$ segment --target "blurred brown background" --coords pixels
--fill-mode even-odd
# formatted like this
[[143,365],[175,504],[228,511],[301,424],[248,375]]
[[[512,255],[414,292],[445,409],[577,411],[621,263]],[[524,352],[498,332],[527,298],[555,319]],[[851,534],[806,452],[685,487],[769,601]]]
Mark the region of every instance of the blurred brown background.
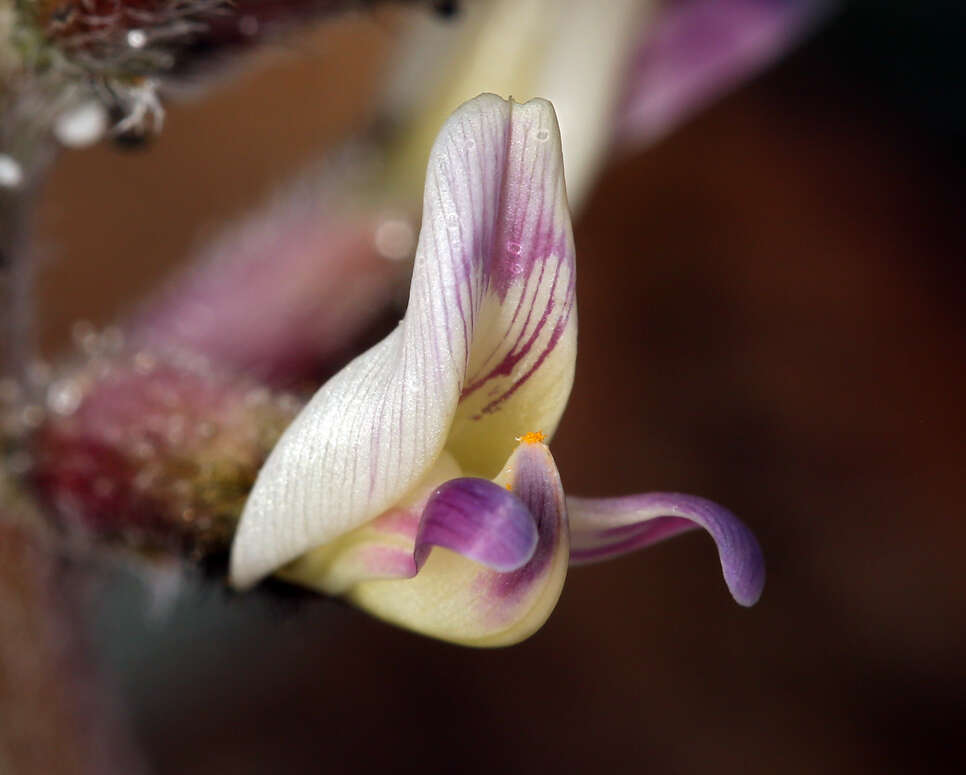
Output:
[[[143,615],[144,596],[122,587],[106,602],[94,633],[129,708],[129,719],[158,773],[421,772],[885,773],[962,771],[961,727],[966,718],[966,592],[962,499],[966,458],[963,192],[957,127],[922,88],[895,80],[917,52],[852,16],[835,23],[780,67],[729,97],[655,148],[614,162],[576,226],[580,276],[581,352],[574,395],[553,449],[569,492],[596,496],[656,489],[696,492],[728,505],[758,531],[770,576],[761,604],[747,612],[730,602],[708,538],[694,534],[621,560],[572,572],[559,607],[543,630],[522,646],[491,652],[463,650],[395,630],[325,599],[283,608],[262,599],[227,601],[219,591],[203,589],[180,601],[169,620]],[[41,280],[44,345],[53,351],[78,317],[104,323],[150,288],[199,240],[361,124],[395,30],[392,13],[332,23],[201,101],[171,108],[165,133],[147,153],[123,154],[107,146],[66,157],[48,190],[38,228],[52,257]]]

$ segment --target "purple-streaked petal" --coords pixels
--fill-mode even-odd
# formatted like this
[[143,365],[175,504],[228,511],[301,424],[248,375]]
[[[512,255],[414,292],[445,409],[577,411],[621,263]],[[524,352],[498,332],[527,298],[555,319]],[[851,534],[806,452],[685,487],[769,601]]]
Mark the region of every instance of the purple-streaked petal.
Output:
[[538,542],[537,527],[529,511],[520,499],[508,490],[485,479],[467,477],[447,481],[435,491],[424,508],[415,542],[415,564],[421,568],[433,546],[444,547],[499,572],[507,572],[519,569],[532,558]]
[[705,528],[716,544],[725,581],[735,601],[744,606],[752,606],[760,597],[765,579],[765,568],[761,549],[753,533],[730,511],[704,498],[673,493],[651,493],[608,499],[567,498],[571,529],[571,564],[582,564],[611,558],[638,549],[698,527]]
[[483,94],[459,108],[443,128],[431,152],[408,312],[396,330],[325,384],[287,430],[259,474],[239,524],[232,552],[232,583],[247,587],[300,555],[357,528],[389,508],[424,477],[446,447],[464,469],[494,476],[522,433],[536,429],[552,434],[562,413],[573,378],[576,332],[573,243],[563,177],[559,133],[551,105],[539,99],[521,105]]
[[835,0],[667,0],[652,23],[643,28],[638,51],[629,68],[625,94],[617,119],[617,140],[632,147],[657,140],[710,101],[768,64],[805,34],[818,19],[836,5]]

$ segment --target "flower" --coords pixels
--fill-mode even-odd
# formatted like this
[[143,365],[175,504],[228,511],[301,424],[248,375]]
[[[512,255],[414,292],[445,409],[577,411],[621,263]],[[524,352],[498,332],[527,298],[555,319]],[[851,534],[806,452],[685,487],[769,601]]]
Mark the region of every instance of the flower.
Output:
[[748,606],[757,600],[765,577],[759,547],[751,532],[728,511],[701,499],[667,493],[606,500],[566,499],[547,443],[561,418],[573,380],[576,353],[575,254],[563,174],[559,132],[551,103],[537,98],[521,105],[486,93],[458,108],[439,133],[429,160],[423,214],[408,310],[396,330],[325,384],[290,425],[260,471],[241,518],[231,551],[231,582],[245,589],[271,573],[330,594],[343,595],[380,618],[431,636],[475,646],[507,645],[524,639],[542,625],[558,600],[569,563],[595,560],[643,546],[698,524],[716,540],[727,585],[738,602]]
[[625,76],[624,91],[615,118],[617,143],[633,147],[654,142],[719,96],[764,68],[806,35],[838,6],[833,0],[664,0],[648,25],[642,28]]

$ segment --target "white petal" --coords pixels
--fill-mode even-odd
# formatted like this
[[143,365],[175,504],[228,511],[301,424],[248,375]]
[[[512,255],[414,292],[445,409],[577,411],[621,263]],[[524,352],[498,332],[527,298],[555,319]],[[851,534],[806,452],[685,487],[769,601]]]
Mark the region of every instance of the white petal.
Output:
[[[347,366],[317,393],[283,436],[261,470],[243,514],[232,550],[231,575],[235,586],[248,586],[305,552],[348,532],[389,508],[427,473],[447,443],[454,420],[459,419],[452,449],[460,463],[493,476],[515,445],[514,437],[532,429],[551,433],[560,417],[572,382],[575,352],[574,254],[557,125],[551,104],[539,99],[520,105],[484,94],[458,109],[441,130],[428,165],[423,217],[408,310],[397,331]],[[467,407],[456,412],[465,389]]]

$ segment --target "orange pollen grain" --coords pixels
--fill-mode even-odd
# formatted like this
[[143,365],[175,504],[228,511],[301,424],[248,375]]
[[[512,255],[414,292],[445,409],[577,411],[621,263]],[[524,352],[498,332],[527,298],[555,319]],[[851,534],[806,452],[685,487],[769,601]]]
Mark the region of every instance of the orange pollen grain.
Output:
[[520,442],[530,444],[542,443],[545,438],[545,434],[540,431],[536,431],[534,432],[529,432],[520,437]]
[[509,483],[505,485],[506,490],[512,492],[513,488],[513,487],[512,483]]

